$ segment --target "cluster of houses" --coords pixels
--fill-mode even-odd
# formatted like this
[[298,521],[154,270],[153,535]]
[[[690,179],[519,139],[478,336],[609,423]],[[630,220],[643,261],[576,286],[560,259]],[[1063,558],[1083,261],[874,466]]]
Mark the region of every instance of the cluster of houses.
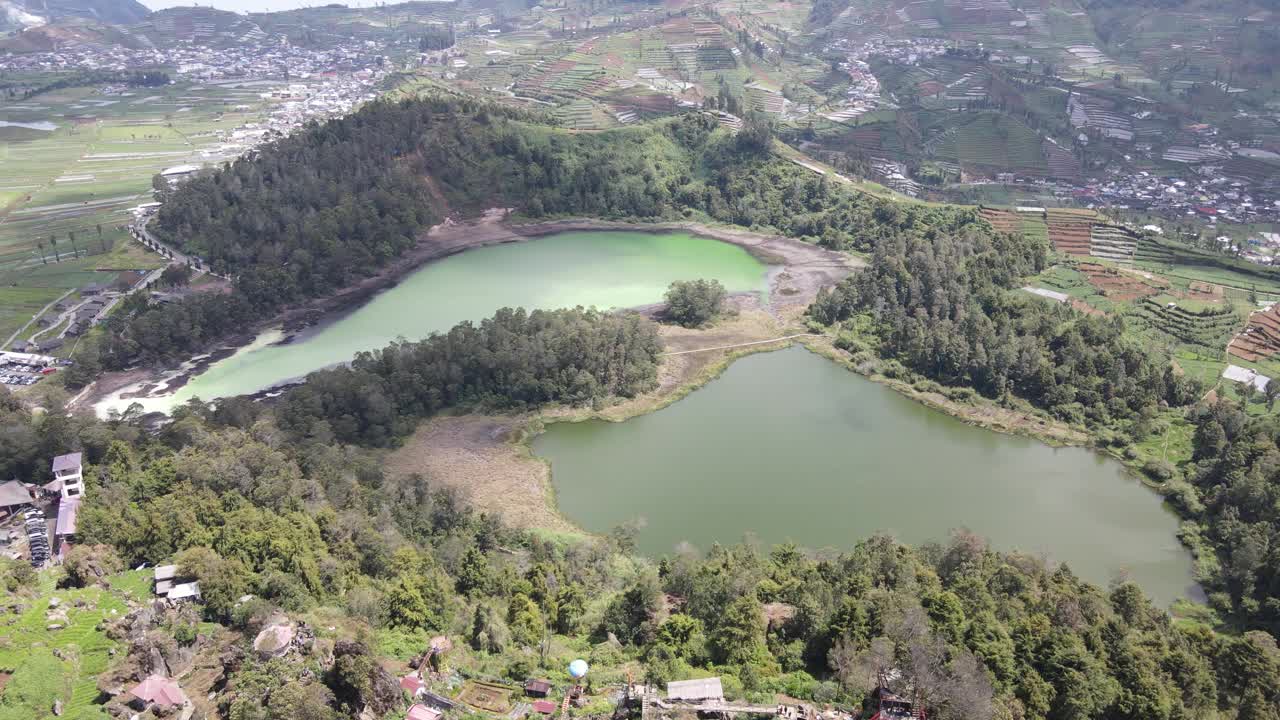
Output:
[[122,44],[76,44],[45,52],[0,55],[0,70],[11,71],[102,70],[107,71],[132,71],[139,68],[160,67],[176,68],[178,75],[198,80],[257,78],[307,78],[324,73],[378,68],[385,60],[362,40],[335,38],[331,47],[320,49],[291,45],[278,38],[263,38],[256,41],[234,43],[229,46],[219,46],[206,42],[165,46],[126,47]]

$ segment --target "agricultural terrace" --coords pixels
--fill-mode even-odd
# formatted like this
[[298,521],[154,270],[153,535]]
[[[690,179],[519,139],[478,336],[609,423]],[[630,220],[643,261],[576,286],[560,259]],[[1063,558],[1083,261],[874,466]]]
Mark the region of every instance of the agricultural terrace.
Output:
[[[833,86],[822,81],[830,74],[824,64],[797,53],[785,54],[777,51],[795,38],[808,6],[756,2],[723,4],[669,3],[659,9],[647,3],[625,3],[598,7],[591,3],[534,12],[534,26],[489,38],[464,38],[441,66],[428,66],[423,73],[440,75],[474,92],[510,95],[529,103],[547,105],[565,126],[576,129],[602,129],[671,114],[681,106],[701,106],[710,98],[733,97],[738,106],[782,116],[791,102],[799,112],[809,112],[831,100],[823,93]],[[757,41],[769,49],[762,58],[752,50]]]
[[70,291],[90,283],[110,285],[123,273],[157,268],[161,261],[127,240],[126,227],[132,208],[152,200],[152,178],[158,172],[177,165],[214,163],[234,156],[244,144],[229,137],[233,128],[257,121],[269,105],[259,95],[268,88],[256,86],[177,84],[159,88],[132,88],[113,91],[99,87],[74,88],[41,94],[26,100],[6,104],[0,119],[10,125],[0,128],[0,292],[0,342],[22,326],[38,311]]
[[107,669],[113,652],[123,646],[107,636],[103,624],[127,615],[131,605],[146,602],[150,597],[150,571],[130,571],[108,578],[107,586],[55,591],[52,574],[41,575],[39,591],[35,597],[16,596],[0,588],[0,605],[10,620],[6,627],[6,641],[0,648],[0,685],[5,691],[0,699],[0,720],[42,717],[60,700],[65,715],[77,718],[80,711],[92,711],[99,692],[96,678]]
[[[1164,276],[1123,264],[1077,256],[1068,256],[1032,280],[1031,285],[1067,294],[1072,307],[1086,313],[1111,315],[1123,318],[1127,332],[1136,342],[1174,358],[1181,370],[1212,386],[1217,383],[1228,362],[1249,367],[1263,374],[1280,373],[1280,363],[1261,357],[1251,364],[1236,354],[1239,334],[1246,324],[1250,309],[1248,302],[1230,297],[1223,287],[1200,281]],[[1228,345],[1232,347],[1232,356],[1228,357]]]

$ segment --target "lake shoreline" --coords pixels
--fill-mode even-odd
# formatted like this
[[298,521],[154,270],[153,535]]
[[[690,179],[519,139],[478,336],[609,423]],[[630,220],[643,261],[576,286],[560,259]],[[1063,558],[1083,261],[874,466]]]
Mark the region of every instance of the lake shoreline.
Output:
[[[427,419],[401,447],[389,453],[385,468],[390,476],[424,468],[407,463],[408,458],[436,457],[430,476],[460,493],[479,510],[494,513],[516,526],[551,538],[598,536],[566,515],[559,504],[550,461],[533,453],[533,442],[553,424],[600,420],[619,423],[660,411],[683,399],[721,376],[737,359],[799,345],[850,372],[935,411],[983,431],[1027,438],[1054,448],[1080,448],[1101,457],[1117,461],[1125,476],[1137,480],[1164,503],[1162,488],[1148,482],[1137,469],[1116,454],[1096,446],[1087,431],[1022,410],[1001,407],[983,397],[972,404],[953,401],[937,393],[919,391],[910,383],[860,371],[847,353],[834,347],[832,335],[827,334],[707,353],[709,358],[691,371],[668,368],[674,358],[667,356],[661,366],[659,388],[601,409],[559,406],[520,415],[489,415],[473,413]],[[802,331],[802,312],[771,320],[775,332]],[[468,481],[477,474],[500,477],[495,487],[476,493]],[[483,437],[474,432],[475,426],[500,427],[501,431]],[[1195,548],[1183,543],[1175,533],[1171,538],[1197,562]],[[671,343],[672,326],[663,326],[664,339]],[[490,461],[502,463],[503,473],[493,473]],[[724,327],[720,324],[694,333],[711,333]],[[724,322],[734,325],[752,310]],[[1204,597],[1188,596],[1190,602],[1203,604]],[[470,436],[466,444],[455,443],[457,436]],[[708,336],[702,345],[718,345]],[[504,500],[493,503],[495,490]],[[688,335],[680,340],[683,346],[691,340]],[[465,458],[465,465],[458,465],[459,458]],[[665,376],[680,375],[673,381]]]
[[[464,223],[449,219],[422,233],[416,246],[375,273],[327,297],[313,299],[284,310],[206,348],[193,357],[216,355],[222,359],[248,346],[271,328],[282,327],[284,334],[277,342],[283,345],[355,311],[409,275],[430,264],[472,249],[521,242],[565,232],[600,231],[659,233],[681,232],[738,246],[769,266],[767,278],[771,309],[807,305],[822,285],[832,284],[866,263],[858,259],[792,238],[694,222],[627,222],[588,218],[563,218],[544,221],[510,222],[507,210],[494,208]],[[189,359],[176,367],[135,368],[105,373],[69,401],[68,409],[92,408],[118,394],[121,400],[147,398],[157,386],[176,391],[205,369],[209,363],[192,366]]]

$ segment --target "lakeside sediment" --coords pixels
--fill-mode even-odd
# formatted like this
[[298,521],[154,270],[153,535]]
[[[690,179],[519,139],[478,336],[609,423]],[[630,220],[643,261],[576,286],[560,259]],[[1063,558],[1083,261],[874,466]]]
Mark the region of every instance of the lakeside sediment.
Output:
[[360,308],[383,291],[395,286],[406,276],[435,261],[476,248],[526,241],[537,237],[575,231],[624,231],[653,233],[682,232],[739,246],[760,260],[777,265],[771,268],[767,279],[772,308],[805,306],[819,287],[836,282],[860,265],[862,261],[793,239],[694,223],[635,223],[588,219],[563,219],[543,222],[509,223],[504,210],[493,209],[478,219],[462,223],[447,221],[424,233],[416,247],[379,271],[331,296],[301,303],[248,327],[235,337],[228,338],[207,349],[203,362],[193,363],[189,361],[176,368],[140,368],[105,374],[68,404],[72,409],[95,406],[108,399],[123,401],[166,395],[180,388],[212,363],[257,342],[271,328],[286,329],[271,344],[289,343]]

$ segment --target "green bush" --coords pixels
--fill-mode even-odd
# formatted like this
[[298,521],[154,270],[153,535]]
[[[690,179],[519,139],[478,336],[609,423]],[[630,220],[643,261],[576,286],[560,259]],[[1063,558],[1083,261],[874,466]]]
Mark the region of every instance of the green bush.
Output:
[[1162,460],[1149,460],[1142,468],[1143,473],[1152,479],[1161,482],[1165,482],[1172,479],[1176,473],[1176,468],[1169,462]]
[[723,285],[717,280],[698,279],[690,281],[678,281],[671,284],[665,295],[666,309],[664,317],[685,327],[698,327],[706,324],[720,314],[727,292]]

